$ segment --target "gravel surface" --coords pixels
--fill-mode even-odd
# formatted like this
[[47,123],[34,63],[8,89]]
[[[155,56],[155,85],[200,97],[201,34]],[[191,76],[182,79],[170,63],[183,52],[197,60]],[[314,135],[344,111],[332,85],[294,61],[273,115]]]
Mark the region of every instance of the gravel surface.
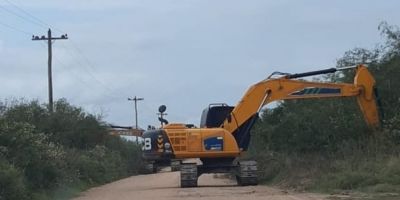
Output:
[[233,200],[281,200],[318,200],[327,199],[327,195],[322,195],[306,193],[296,193],[284,190],[273,188],[266,186],[254,186],[238,187],[234,181],[219,175],[207,174],[202,175],[199,179],[199,187],[195,188],[180,188],[179,183],[179,172],[163,172],[155,174],[134,176],[105,185],[91,189],[82,193],[74,200],[142,200],[153,199],[162,200],[182,199],[222,200],[226,199]]

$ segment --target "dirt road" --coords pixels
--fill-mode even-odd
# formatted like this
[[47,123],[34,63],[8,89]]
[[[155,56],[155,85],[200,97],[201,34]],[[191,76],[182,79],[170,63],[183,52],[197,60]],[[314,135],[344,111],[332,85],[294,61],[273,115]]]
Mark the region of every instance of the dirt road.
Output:
[[227,199],[232,200],[256,200],[260,199],[267,200],[321,200],[326,198],[322,195],[288,192],[284,190],[277,189],[265,186],[256,186],[238,187],[235,182],[229,179],[220,177],[216,177],[216,175],[208,174],[202,175],[199,179],[199,187],[195,188],[179,188],[179,172],[163,172],[156,174],[135,176],[111,183],[100,187],[94,188],[82,193],[76,200],[149,200],[154,199],[161,200],[184,199],[221,200]]

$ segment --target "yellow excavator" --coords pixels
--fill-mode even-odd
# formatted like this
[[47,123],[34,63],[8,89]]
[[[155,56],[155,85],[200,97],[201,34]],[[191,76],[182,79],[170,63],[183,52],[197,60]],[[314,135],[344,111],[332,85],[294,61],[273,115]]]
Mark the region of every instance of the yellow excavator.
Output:
[[331,73],[344,69],[333,68],[322,70],[296,74],[276,73],[250,87],[235,107],[224,104],[212,104],[203,111],[201,119],[200,128],[177,123],[166,124],[159,129],[146,131],[143,135],[144,140],[143,147],[143,158],[154,165],[164,162],[170,162],[175,159],[199,158],[202,164],[192,163],[182,163],[180,169],[180,179],[181,187],[196,187],[199,176],[205,173],[234,173],[239,185],[258,185],[257,174],[257,163],[253,161],[242,161],[238,158],[248,149],[250,138],[250,130],[256,121],[263,106],[277,100],[302,99],[337,97],[356,97],[367,125],[372,128],[378,127],[380,123],[375,92],[375,81],[365,65],[359,65],[354,67],[356,71],[353,83],[336,83],[314,82],[297,79],[310,76]]

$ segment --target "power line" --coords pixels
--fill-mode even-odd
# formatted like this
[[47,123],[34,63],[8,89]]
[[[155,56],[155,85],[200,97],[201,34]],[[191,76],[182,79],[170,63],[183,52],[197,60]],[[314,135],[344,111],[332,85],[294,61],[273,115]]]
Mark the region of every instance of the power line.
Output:
[[[100,80],[92,73],[86,68],[86,66],[95,71],[96,68],[95,68],[93,64],[78,46],[71,40],[69,40],[73,49],[76,53],[76,62],[78,65],[83,66],[85,70],[89,75],[89,76],[101,85],[110,92],[116,94],[115,89],[110,88],[109,86]],[[0,5],[1,8],[7,12],[16,16],[26,21],[41,27],[46,27],[44,28],[50,27],[56,30],[61,33],[63,33],[63,31],[55,27],[50,25],[44,21],[28,12],[9,0],[2,0],[4,1],[13,7],[27,16],[31,17],[29,18],[25,17],[21,15],[16,12],[9,9],[5,7]],[[30,33],[20,30],[14,27],[9,26],[6,24],[0,24],[14,30],[30,35]],[[63,48],[73,57],[75,57],[70,53],[71,49],[66,47],[66,46],[62,44]],[[84,64],[80,61],[79,57],[82,57],[86,64]],[[126,93],[124,94],[117,94],[119,95],[129,96]]]
[[72,54],[69,50],[71,49],[67,48],[64,44],[61,45],[72,58],[76,56],[78,59],[74,59],[76,63],[82,67],[93,80],[94,80],[105,89],[109,92],[119,96],[130,96],[128,95],[120,94],[113,89],[108,86],[94,75],[89,69],[89,68],[93,70],[94,70],[93,64],[90,64],[93,66],[88,68],[86,67],[91,65],[88,63],[90,62],[87,58],[87,64],[84,64],[80,61],[82,60],[78,58],[80,54],[83,57],[83,53],[81,54],[78,53],[74,54]]
[[[81,83],[81,85],[85,86],[86,88],[91,90],[96,89],[93,85],[87,83],[91,83],[81,78],[79,74],[72,70],[71,71],[71,67],[58,58],[54,56],[54,60],[58,63],[60,67],[64,69],[69,73],[71,74],[74,79]],[[103,96],[111,100],[116,100],[120,99],[120,97],[112,96],[106,93],[109,92],[103,88],[99,87],[105,92],[102,96]],[[38,43],[45,49],[49,48],[43,43]],[[61,42],[60,44],[62,44]]]
[[[36,17],[25,10],[21,8],[17,5],[8,0],[3,0],[13,7],[28,17],[26,17],[17,12],[10,9],[1,5],[0,4],[0,8],[8,13],[13,15],[23,20],[39,27],[43,27],[45,28],[50,27],[56,30],[57,32],[64,33],[63,31],[55,27],[50,25],[44,21]],[[70,52],[75,49],[79,53],[75,54],[79,57],[79,55],[84,58],[84,60],[89,64],[85,65],[79,61],[82,59],[76,59],[76,61],[80,66],[84,66],[85,71],[89,74],[90,77],[104,87],[99,87],[104,90],[103,95],[109,99],[120,99],[120,97],[109,95],[110,92],[116,94],[114,90],[110,88],[105,84],[101,81],[86,68],[86,66],[94,70],[95,68],[93,64],[90,61],[83,53],[78,46],[71,42],[74,49],[68,48],[63,44],[62,45],[71,56],[74,57]],[[74,78],[80,82],[85,86],[92,89],[96,88],[81,78],[78,74],[71,70],[66,64],[56,57],[54,59],[63,67],[71,73],[75,75]],[[28,32],[7,24],[0,21],[0,25],[1,25],[7,28],[30,36],[32,34]],[[120,93],[118,96],[122,96]],[[41,44],[42,46],[45,44]],[[127,96],[126,94],[123,96]]]
[[22,19],[23,20],[27,21],[38,26],[42,27],[47,28],[47,27],[30,19],[18,14],[18,13],[15,12],[9,9],[4,6],[0,5],[0,8],[5,11],[9,13]]
[[[92,82],[90,82],[85,80],[81,78],[80,79],[80,74],[75,72],[76,71],[71,70],[71,67],[66,64],[62,61],[56,57],[55,58],[55,59],[58,63],[62,65],[63,68],[67,70],[67,71],[73,75],[73,77],[84,85],[89,89],[96,89],[96,87],[93,87],[93,84],[88,84]],[[113,100],[118,99],[120,99],[120,97],[113,96],[109,95],[110,91],[103,87],[97,87],[102,89],[104,93],[104,96]],[[81,66],[82,66],[78,59],[75,63]],[[60,42],[61,46],[65,46],[61,43]],[[43,44],[41,45],[45,47],[45,45]],[[111,93],[113,92],[112,90]],[[72,55],[71,53],[70,55]],[[93,80],[93,77],[92,78]]]
[[[72,68],[65,63],[56,57],[54,57],[55,61],[59,64],[60,64],[61,68],[65,69],[67,71],[72,75],[73,75],[72,77],[81,83],[81,84],[89,89],[97,89],[94,87],[90,84],[88,84],[89,82],[83,79],[79,76],[79,73],[77,73],[74,71],[70,69]],[[104,96],[111,99],[112,100],[120,99],[121,98],[113,96],[106,94],[108,93],[104,93]],[[41,43],[41,46],[46,49],[47,49],[47,47],[46,45]],[[104,92],[109,92],[105,90],[104,90]]]
[[[18,16],[30,22],[42,27],[47,28],[49,27],[61,33],[64,33],[64,31],[62,31],[59,29],[55,27],[50,25],[39,18],[31,14],[25,10],[23,9],[15,3],[14,3],[9,0],[2,0],[4,1],[18,10],[23,13],[27,16],[28,16],[33,19],[33,20],[26,18],[22,16],[19,16],[19,14],[15,14]],[[13,13],[15,12],[11,11],[9,11]]]
[[[94,65],[83,52],[73,41],[70,41],[71,45],[73,46],[78,53],[75,55],[80,55],[85,61],[89,67],[90,68],[95,71],[96,71],[96,67],[95,69]],[[102,81],[98,80],[99,83],[103,85],[108,89],[114,91],[114,89],[110,88],[105,84]],[[93,76],[95,75],[91,75],[95,78],[93,79],[97,79],[97,78]],[[124,96],[128,96],[130,95],[126,95]]]
[[73,48],[75,48],[78,53],[80,53],[77,55],[81,55],[85,60],[88,64],[88,66],[92,68],[94,70],[96,69],[94,68],[92,63],[91,62],[79,47],[72,41],[70,41],[71,44]]
[[[76,57],[76,63],[81,66],[82,66],[89,76],[101,85],[110,92],[118,95],[130,96],[126,94],[128,93],[123,93],[122,95],[115,91],[115,89],[111,88],[106,84],[95,76],[89,69],[94,70],[92,71],[97,71],[94,65],[77,45],[71,40],[70,39],[70,44],[74,47],[75,51],[71,51],[75,53],[69,53],[70,49],[66,46],[63,44],[61,45],[71,57]],[[87,64],[82,63],[79,58],[81,56],[86,63]],[[88,68],[85,67],[90,67]]]
[[28,35],[31,35],[31,33],[25,31],[20,29],[4,23],[2,22],[0,22],[0,26],[1,25],[15,31]]
[[[66,64],[59,59],[57,58],[55,58],[56,62],[58,62],[61,66],[61,67],[69,72],[69,73],[73,75],[72,77],[78,81],[83,85],[89,89],[97,89],[88,83],[87,81],[81,78],[80,79],[79,73],[74,72],[76,71],[71,70],[71,68]],[[121,99],[118,97],[112,96],[106,93],[104,93],[104,95],[103,96],[108,98],[112,100]],[[104,92],[108,92],[109,91],[104,90]]]

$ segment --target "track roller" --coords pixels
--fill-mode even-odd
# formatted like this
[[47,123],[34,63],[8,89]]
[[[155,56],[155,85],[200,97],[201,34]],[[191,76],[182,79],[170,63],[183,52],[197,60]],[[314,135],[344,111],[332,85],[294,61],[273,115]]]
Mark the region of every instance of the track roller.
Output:
[[189,187],[197,187],[198,175],[197,163],[182,163],[180,169],[180,174],[181,186],[182,188]]
[[171,171],[179,171],[180,169],[181,164],[181,160],[171,160],[171,165],[170,163],[171,167]]
[[157,165],[154,163],[146,163],[145,166],[145,173],[148,174],[157,173]]
[[236,178],[238,185],[243,186],[254,185],[258,185],[257,170],[257,162],[255,161],[240,161],[238,164],[237,169]]

